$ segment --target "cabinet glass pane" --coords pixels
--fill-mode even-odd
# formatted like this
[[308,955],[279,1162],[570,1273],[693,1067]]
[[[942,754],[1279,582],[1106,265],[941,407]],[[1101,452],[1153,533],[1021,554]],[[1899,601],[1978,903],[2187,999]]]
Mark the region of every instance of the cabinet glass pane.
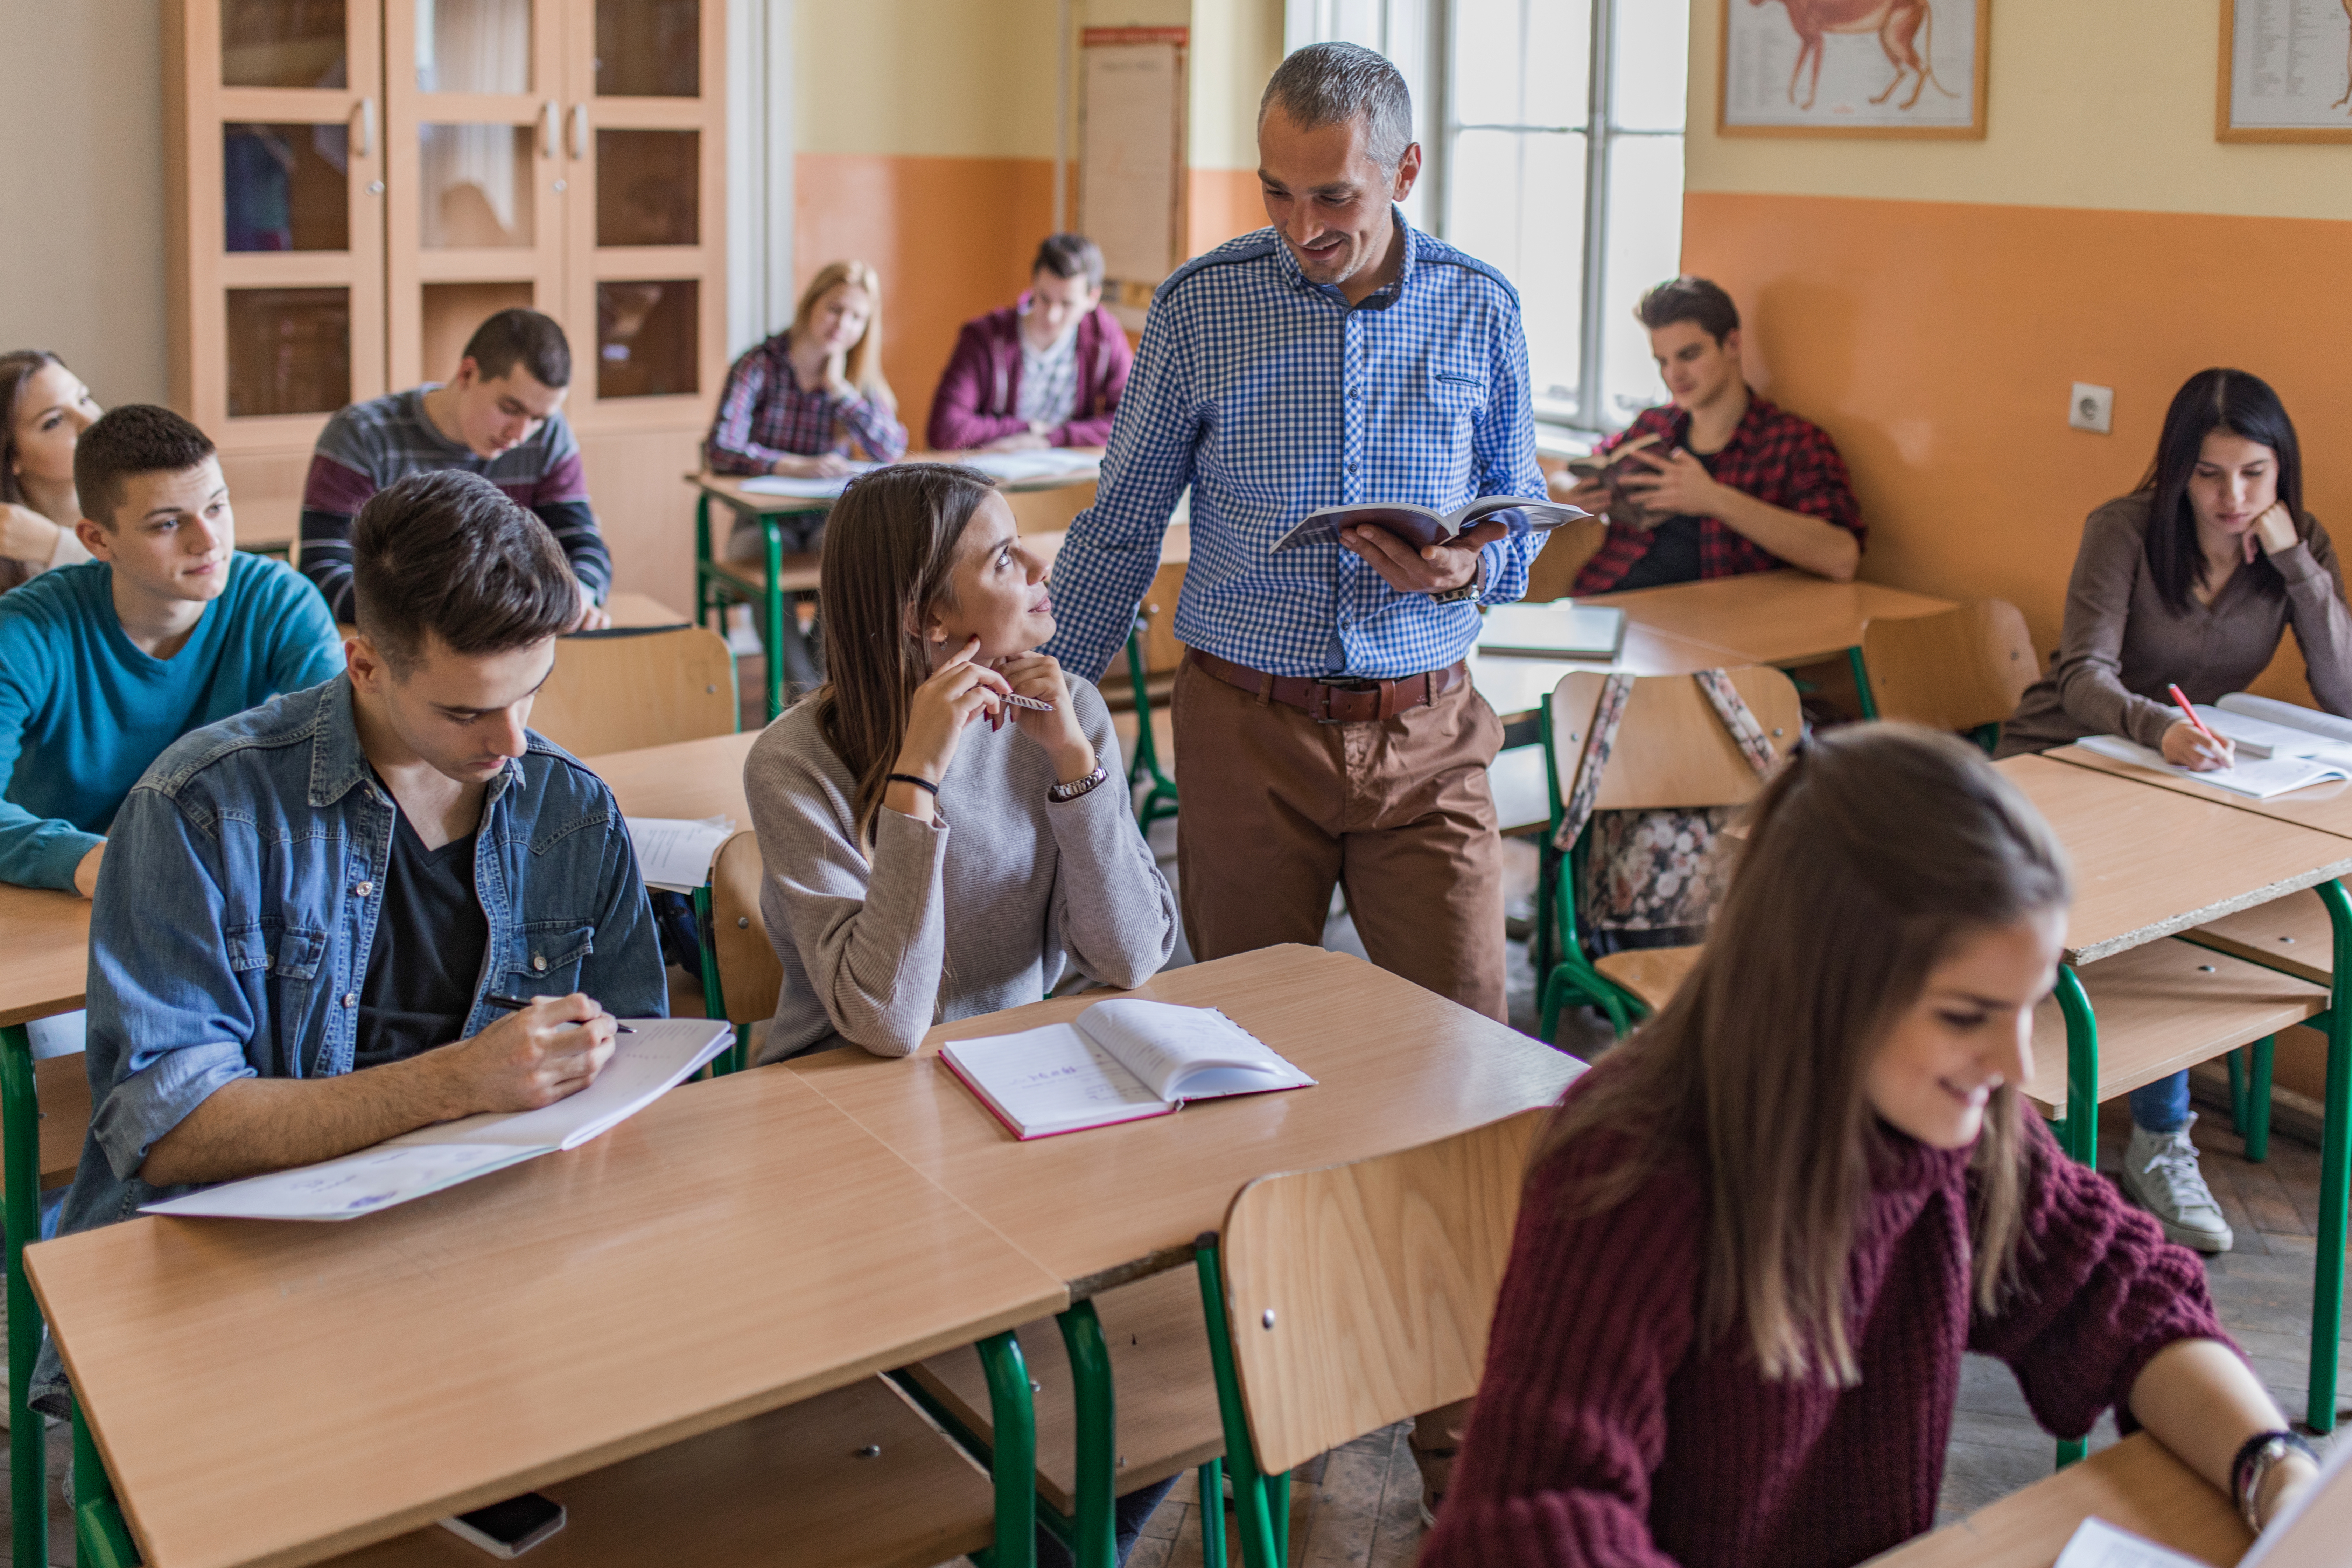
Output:
[[693,279],[654,281],[613,281],[597,285],[599,356],[598,395],[601,399],[698,394],[698,283]]
[[531,128],[499,124],[427,124],[420,127],[420,236],[425,248],[527,247],[534,242],[535,135]]
[[602,247],[698,244],[698,131],[601,130],[597,131],[597,244]]
[[418,89],[424,91],[518,94],[530,91],[530,40],[531,0],[415,0],[417,28],[415,48]]
[[223,0],[221,10],[223,86],[240,87],[342,89],[347,85],[346,16],[344,0]]
[[695,97],[699,95],[700,0],[596,0],[594,90],[600,96]]
[[223,126],[224,247],[229,251],[341,251],[349,249],[348,131],[342,124],[231,122]]
[[332,412],[351,401],[351,310],[348,290],[342,288],[229,289],[226,300],[229,414],[234,417]]

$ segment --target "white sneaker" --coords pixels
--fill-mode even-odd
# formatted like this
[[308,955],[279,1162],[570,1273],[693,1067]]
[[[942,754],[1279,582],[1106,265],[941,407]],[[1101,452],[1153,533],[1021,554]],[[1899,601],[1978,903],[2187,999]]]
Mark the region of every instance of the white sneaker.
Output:
[[2125,1192],[2157,1218],[2168,1239],[2210,1255],[2231,1250],[2233,1236],[2199,1167],[2199,1155],[2186,1125],[2174,1132],[2154,1132],[2135,1126],[2125,1152],[2121,1178]]
[[758,632],[749,623],[738,623],[730,626],[726,637],[731,656],[739,658],[762,656],[765,650],[764,645]]

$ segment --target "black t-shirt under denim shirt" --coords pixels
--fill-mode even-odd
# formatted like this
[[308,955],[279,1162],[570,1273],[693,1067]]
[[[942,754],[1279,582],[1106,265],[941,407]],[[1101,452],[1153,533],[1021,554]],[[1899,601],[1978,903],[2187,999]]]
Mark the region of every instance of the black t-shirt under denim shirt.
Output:
[[[1664,520],[1651,531],[1652,544],[1646,552],[1609,591],[1613,592],[1697,581],[1702,577],[1701,519],[1692,515],[1678,515]],[[1715,454],[1693,454],[1712,473]]]
[[353,1070],[400,1060],[457,1039],[471,1011],[486,953],[489,927],[475,889],[476,832],[428,851],[404,815],[398,813],[357,1021]]

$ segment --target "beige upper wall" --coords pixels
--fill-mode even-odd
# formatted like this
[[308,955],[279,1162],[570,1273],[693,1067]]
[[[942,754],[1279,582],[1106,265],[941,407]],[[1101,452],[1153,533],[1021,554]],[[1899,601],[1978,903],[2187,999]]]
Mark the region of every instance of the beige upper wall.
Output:
[[[1992,7],[1987,138],[1982,142],[1727,137],[1716,135],[1723,0],[1692,0],[1691,90],[1686,184],[1692,191],[1784,194],[2316,218],[2352,218],[2352,145],[2222,144],[2214,139],[2221,0],[1999,0]],[[1833,39],[1832,47],[1875,48],[1874,39]]]
[[0,253],[0,350],[42,346],[63,355],[105,405],[163,401],[167,393],[163,197],[162,174],[160,0],[0,0],[0,103],[5,106],[8,153],[0,161],[0,210],[10,215]]
[[1190,163],[1193,168],[1255,170],[1258,164],[1255,142],[1256,109],[1265,83],[1283,56],[1283,6],[1280,0],[1192,0]]

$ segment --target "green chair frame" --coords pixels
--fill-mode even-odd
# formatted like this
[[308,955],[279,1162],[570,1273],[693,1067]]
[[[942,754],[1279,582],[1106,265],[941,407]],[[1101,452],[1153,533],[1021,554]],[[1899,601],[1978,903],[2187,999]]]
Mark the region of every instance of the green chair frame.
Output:
[[11,1562],[39,1564],[47,1562],[46,1423],[24,1406],[43,1333],[43,1320],[23,1266],[23,1248],[38,1236],[40,1116],[28,1029],[23,1023],[0,1026],[0,1126],[5,1126],[5,1268],[8,1321],[10,1492],[13,1517]]
[[1564,855],[1556,847],[1556,837],[1565,817],[1551,700],[1548,695],[1538,710],[1549,805],[1549,823],[1539,847],[1539,868],[1532,963],[1538,979],[1539,1033],[1546,1041],[1555,1038],[1559,1014],[1569,1000],[1600,1008],[1609,1018],[1617,1037],[1622,1038],[1649,1011],[1642,1000],[1599,972],[1582,948],[1575,909],[1576,889],[1580,880],[1591,828],[1588,822],[1571,851]]
[[763,535],[763,586],[756,599],[747,591],[741,578],[713,554],[710,521],[713,494],[702,489],[697,497],[694,623],[710,628],[715,615],[721,623],[715,628],[724,637],[724,609],[735,604],[752,604],[767,665],[764,676],[767,720],[772,721],[784,710],[785,663],[793,662],[793,679],[796,685],[813,684],[818,673],[814,655],[800,634],[793,607],[802,595],[785,594],[780,586],[783,552],[780,517],[824,517],[824,512],[747,513],[761,524]]
[[[1195,1258],[1226,1445],[1225,1463],[1232,1477],[1235,1516],[1244,1568],[1287,1568],[1290,1475],[1265,1475],[1259,1468],[1238,1384],[1237,1365],[1231,1340],[1222,1268],[1221,1237],[1211,1231],[1195,1239]],[[1203,1542],[1208,1540],[1208,1519],[1203,1521]]]
[[1164,772],[1157,755],[1151,706],[1140,638],[1146,624],[1139,615],[1126,646],[1139,731],[1127,774],[1130,793],[1139,788],[1146,791],[1135,812],[1139,827],[1147,837],[1155,822],[1178,816],[1178,792],[1174,781]]

